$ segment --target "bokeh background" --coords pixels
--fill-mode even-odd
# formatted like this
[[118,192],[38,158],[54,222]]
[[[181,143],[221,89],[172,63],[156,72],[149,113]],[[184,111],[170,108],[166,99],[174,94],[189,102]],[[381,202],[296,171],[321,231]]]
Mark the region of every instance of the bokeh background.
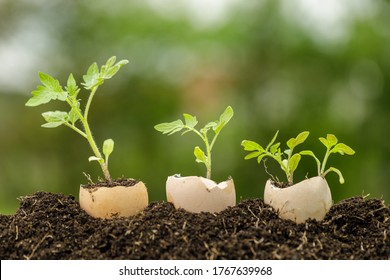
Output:
[[[152,128],[157,123],[176,120],[184,113],[196,115],[201,125],[216,118],[229,104],[234,108],[235,116],[222,132],[214,148],[213,161],[213,180],[221,181],[232,175],[235,181],[238,200],[263,196],[263,188],[268,177],[263,165],[258,165],[255,160],[245,161],[241,141],[246,138],[266,145],[276,131],[280,129],[279,140],[283,143],[303,130],[309,130],[311,134],[305,145],[322,158],[325,150],[317,138],[332,133],[356,150],[356,156],[333,155],[329,163],[342,171],[346,180],[344,185],[339,185],[337,175],[331,172],[327,177],[335,202],[358,194],[390,200],[390,109],[390,5],[388,1],[350,0],[346,1],[274,0],[212,0],[168,0],[114,1],[0,0],[0,213],[13,213],[19,207],[18,197],[41,191],[78,195],[79,185],[87,182],[83,171],[95,179],[102,176],[98,164],[87,160],[92,153],[86,141],[68,128],[44,129],[39,126],[44,123],[41,112],[66,109],[61,102],[52,102],[48,105],[31,108],[24,105],[39,82],[38,71],[50,73],[64,83],[71,72],[79,83],[89,65],[95,61],[100,65],[113,55],[130,61],[112,80],[108,80],[99,90],[90,113],[91,126],[98,144],[107,138],[114,138],[116,146],[110,160],[110,170],[114,178],[123,176],[140,179],[147,184],[151,201],[164,201],[166,177],[177,173],[184,175],[205,175],[204,167],[194,161],[193,146],[202,144],[194,134],[163,136]],[[304,157],[295,176],[296,181],[315,174],[314,159]],[[267,170],[284,180],[278,167],[268,160]]]

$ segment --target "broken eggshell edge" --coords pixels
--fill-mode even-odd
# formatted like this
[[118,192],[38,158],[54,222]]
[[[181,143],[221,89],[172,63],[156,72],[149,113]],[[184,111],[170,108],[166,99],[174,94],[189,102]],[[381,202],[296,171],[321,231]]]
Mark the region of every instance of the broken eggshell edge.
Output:
[[211,180],[203,177],[193,176],[180,177],[178,174],[173,176],[169,176],[166,183],[166,191],[167,201],[173,204],[176,209],[181,208],[193,213],[208,212],[215,213],[223,210],[230,206],[236,206],[236,193],[233,179],[231,178],[218,184]]
[[267,180],[264,192],[264,202],[272,206],[277,211],[280,218],[287,219],[294,221],[297,223],[302,223],[310,218],[319,221],[323,220],[332,205],[332,198],[330,189],[326,180],[322,176],[317,176],[302,181],[286,188],[280,188],[274,185],[272,180]]
[[104,218],[108,219],[118,217],[127,217],[132,216],[138,213],[148,206],[148,193],[145,184],[141,181],[133,186],[96,187],[90,188],[80,186],[79,199],[80,207],[86,211],[90,215],[97,218]]

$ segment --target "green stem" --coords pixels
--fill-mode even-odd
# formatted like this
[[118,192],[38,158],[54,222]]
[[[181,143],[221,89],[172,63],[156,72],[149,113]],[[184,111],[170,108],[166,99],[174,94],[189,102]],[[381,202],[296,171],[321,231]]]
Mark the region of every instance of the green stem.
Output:
[[[82,122],[84,129],[85,133],[85,137],[90,145],[94,154],[97,158],[102,158],[103,160],[103,157],[98,148],[94,139],[90,128],[88,122],[88,115],[91,103],[95,93],[98,87],[97,86],[92,89],[85,108],[84,115],[79,114],[80,120]],[[103,161],[101,162],[99,161],[101,168],[106,180],[109,182],[112,182],[111,176],[108,169],[107,162]]]
[[325,176],[322,174],[324,174],[327,161],[330,154],[330,150],[328,147],[324,157],[322,164],[321,171],[321,176]]
[[214,143],[215,137],[211,145],[209,143],[206,133],[204,133],[204,137],[203,139],[205,143],[207,156],[206,171],[207,169],[206,175],[207,179],[211,179],[211,151],[213,143]]

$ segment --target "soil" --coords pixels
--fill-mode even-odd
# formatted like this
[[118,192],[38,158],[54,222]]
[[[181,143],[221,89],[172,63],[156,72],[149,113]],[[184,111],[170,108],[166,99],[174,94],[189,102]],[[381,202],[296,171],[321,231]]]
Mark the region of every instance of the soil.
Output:
[[175,209],[172,204],[165,202],[153,202],[143,211],[137,215],[129,218],[119,218],[108,220],[93,218],[80,209],[78,202],[72,196],[42,192],[38,192],[21,199],[20,207],[14,215],[0,215],[0,259],[180,259],[337,259],[390,259],[390,208],[382,200],[359,197],[355,197],[341,201],[335,204],[322,222],[311,220],[298,225],[293,222],[279,219],[276,212],[260,199],[248,199],[218,214],[205,213],[195,214]]

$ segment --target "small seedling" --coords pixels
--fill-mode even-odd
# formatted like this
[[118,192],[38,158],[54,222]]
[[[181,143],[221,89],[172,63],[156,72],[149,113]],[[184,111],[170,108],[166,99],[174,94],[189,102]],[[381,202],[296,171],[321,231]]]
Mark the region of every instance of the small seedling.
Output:
[[337,173],[339,177],[340,184],[343,184],[345,181],[343,176],[340,170],[334,167],[330,167],[326,170],[326,164],[330,155],[334,153],[338,153],[342,155],[346,154],[347,155],[354,155],[355,151],[344,143],[338,143],[338,140],[335,135],[331,134],[327,134],[327,138],[321,137],[318,139],[324,144],[326,148],[326,152],[322,164],[320,161],[311,150],[305,150],[300,152],[301,155],[306,155],[310,156],[314,158],[317,164],[318,176],[325,177],[330,171]]
[[245,151],[250,151],[251,153],[246,156],[245,159],[257,158],[259,164],[264,158],[268,157],[272,158],[278,162],[282,170],[285,172],[289,185],[293,185],[293,175],[301,159],[301,155],[298,153],[293,154],[294,149],[301,144],[308,138],[309,132],[305,131],[299,134],[296,138],[292,138],[287,141],[287,145],[288,149],[282,152],[280,146],[280,142],[276,143],[275,142],[279,132],[278,130],[269,144],[264,148],[259,144],[253,141],[245,140],[241,143]]
[[307,130],[299,134],[296,138],[292,138],[286,142],[288,148],[283,153],[281,150],[280,143],[275,143],[278,134],[278,130],[269,144],[264,149],[262,146],[255,142],[247,140],[241,141],[245,151],[250,151],[251,153],[246,156],[245,159],[257,158],[259,164],[264,158],[268,157],[272,158],[278,162],[282,170],[285,172],[289,185],[293,185],[293,172],[296,170],[301,159],[301,155],[306,155],[311,156],[316,160],[319,176],[324,177],[331,171],[336,172],[339,176],[339,180],[342,185],[344,183],[344,179],[339,169],[332,167],[325,170],[327,161],[331,153],[338,153],[343,154],[352,155],[356,152],[345,144],[339,143],[336,137],[332,134],[328,134],[326,139],[320,136],[319,140],[326,146],[327,150],[322,164],[312,151],[306,150],[293,154],[293,150],[299,145],[305,142],[310,133]]
[[[222,129],[230,120],[233,116],[234,113],[232,107],[228,106],[217,121],[207,123],[204,127],[199,130],[194,127],[198,124],[197,118],[189,114],[183,114],[184,122],[180,119],[172,122],[159,124],[154,127],[157,131],[170,135],[183,130],[182,135],[188,132],[193,132],[200,137],[203,141],[205,145],[206,154],[198,145],[194,149],[194,153],[197,162],[205,164],[207,172],[207,178],[210,179],[211,177],[211,152],[216,140]],[[210,142],[209,138],[208,133],[211,129],[214,133],[214,136]]]
[[[83,112],[80,106],[80,99],[77,98],[80,91],[72,74],[69,75],[66,86],[63,88],[58,80],[47,74],[40,72],[39,75],[41,83],[32,93],[33,96],[27,101],[26,106],[36,106],[48,103],[53,100],[57,100],[65,102],[70,106],[70,112],[60,111],[52,111],[44,112],[42,115],[46,122],[42,127],[49,128],[53,128],[64,125],[75,131],[87,140],[92,150],[94,155],[89,157],[89,161],[97,161],[100,165],[106,180],[110,183],[112,180],[108,168],[108,159],[114,148],[114,141],[110,139],[105,140],[103,144],[103,156],[101,153],[93,137],[88,120],[88,116],[92,101],[99,86],[103,84],[105,80],[112,78],[119,70],[123,66],[128,63],[128,60],[121,60],[115,64],[116,58],[114,55],[99,69],[97,64],[93,63],[88,69],[86,74],[83,77],[84,82],[80,84],[90,93]],[[81,127],[77,125],[81,121]]]

